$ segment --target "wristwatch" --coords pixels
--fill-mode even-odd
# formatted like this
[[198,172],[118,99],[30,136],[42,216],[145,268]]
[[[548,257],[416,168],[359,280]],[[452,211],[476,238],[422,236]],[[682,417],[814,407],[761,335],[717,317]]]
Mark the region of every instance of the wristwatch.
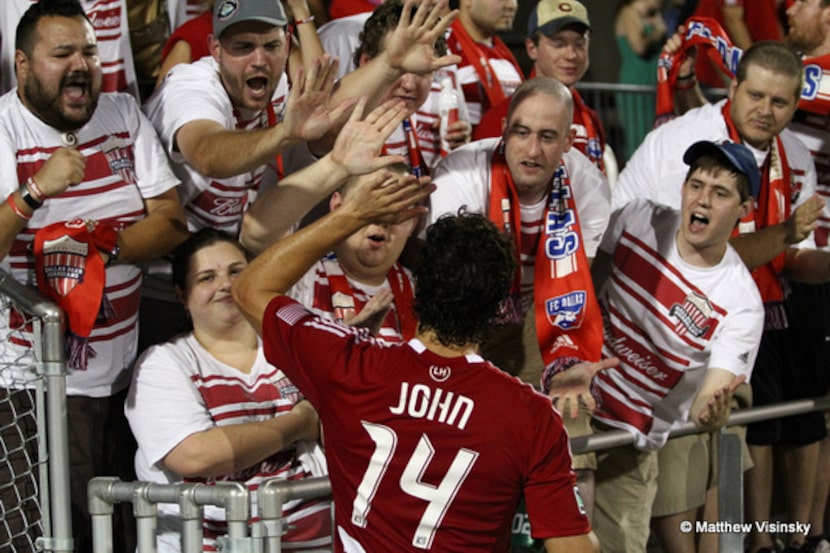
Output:
[[29,189],[25,183],[20,185],[18,191],[23,201],[33,210],[37,209],[43,205],[43,202],[36,199]]
[[105,267],[108,267],[116,263],[119,257],[120,253],[120,245],[116,242],[112,249],[108,253],[108,258],[106,264],[105,262]]

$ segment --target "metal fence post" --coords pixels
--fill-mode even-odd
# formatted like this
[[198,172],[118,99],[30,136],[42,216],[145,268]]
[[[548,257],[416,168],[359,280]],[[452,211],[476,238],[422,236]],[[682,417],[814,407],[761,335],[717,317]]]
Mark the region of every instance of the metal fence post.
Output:
[[[718,516],[719,520],[731,523],[734,529],[743,523],[743,482],[742,449],[741,438],[736,434],[720,431],[717,436],[718,444]],[[723,532],[718,536],[720,552],[742,551],[744,534]]]

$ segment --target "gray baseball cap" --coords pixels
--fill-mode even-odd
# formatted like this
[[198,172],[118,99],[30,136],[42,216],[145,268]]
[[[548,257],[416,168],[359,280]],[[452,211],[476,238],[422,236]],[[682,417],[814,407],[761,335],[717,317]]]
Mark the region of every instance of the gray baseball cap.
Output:
[[277,26],[287,26],[287,18],[280,0],[220,0],[215,3],[213,18],[213,35],[218,38],[229,27],[235,24],[247,21],[259,21]]

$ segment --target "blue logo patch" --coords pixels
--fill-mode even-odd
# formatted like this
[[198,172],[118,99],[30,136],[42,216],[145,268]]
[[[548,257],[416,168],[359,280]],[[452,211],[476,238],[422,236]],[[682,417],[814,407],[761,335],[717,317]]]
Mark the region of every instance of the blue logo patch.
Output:
[[565,295],[547,299],[545,303],[546,314],[551,324],[565,330],[580,328],[584,317],[584,307],[586,303],[587,295],[586,291],[575,291]]

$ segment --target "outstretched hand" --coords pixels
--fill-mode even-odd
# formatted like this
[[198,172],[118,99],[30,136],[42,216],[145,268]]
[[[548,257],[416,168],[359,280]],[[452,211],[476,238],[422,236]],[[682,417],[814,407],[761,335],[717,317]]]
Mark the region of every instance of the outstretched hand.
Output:
[[377,336],[384,321],[392,306],[394,299],[394,295],[390,289],[386,288],[379,291],[366,302],[360,312],[351,317],[343,320],[343,324],[356,327],[367,328],[373,336]]
[[354,186],[346,197],[340,209],[352,215],[367,224],[398,224],[412,218],[426,213],[427,209],[421,202],[436,188],[428,177],[416,178],[412,175],[396,175],[389,171],[378,171]]
[[560,372],[553,377],[550,384],[551,389],[548,394],[557,410],[564,415],[566,411],[571,418],[576,418],[579,413],[579,407],[580,399],[591,412],[596,408],[596,403],[590,392],[590,387],[593,377],[599,372],[619,365],[619,358],[611,357],[594,363],[584,362],[576,364]]
[[387,38],[386,48],[382,54],[391,68],[402,73],[412,73],[421,74],[428,73],[449,65],[462,62],[460,56],[454,55],[436,56],[435,43],[445,32],[457,15],[458,9],[447,13],[448,0],[430,1],[421,1],[413,16],[412,12],[416,4],[416,0],[406,0],[397,26]]
[[825,206],[825,202],[817,193],[802,204],[798,206],[789,218],[785,221],[787,232],[785,240],[788,245],[796,244],[808,237],[810,233],[816,228]]
[[326,54],[314,60],[307,74],[303,68],[299,67],[291,87],[285,112],[282,122],[286,136],[295,141],[308,141],[318,139],[324,135],[345,116],[346,112],[355,104],[353,99],[346,99],[332,109],[328,104],[331,98],[339,64],[338,59]]
[[366,98],[361,98],[350,115],[349,120],[338,135],[331,152],[332,160],[344,169],[351,176],[362,175],[395,163],[403,163],[404,157],[395,155],[377,156],[390,134],[401,124],[406,115],[406,104],[402,101],[390,100],[376,108],[361,120],[366,104]]
[[716,431],[726,423],[731,409],[731,401],[734,394],[738,387],[746,381],[745,375],[740,375],[733,378],[730,383],[714,392],[698,415],[695,421],[696,426],[701,429],[710,432]]

